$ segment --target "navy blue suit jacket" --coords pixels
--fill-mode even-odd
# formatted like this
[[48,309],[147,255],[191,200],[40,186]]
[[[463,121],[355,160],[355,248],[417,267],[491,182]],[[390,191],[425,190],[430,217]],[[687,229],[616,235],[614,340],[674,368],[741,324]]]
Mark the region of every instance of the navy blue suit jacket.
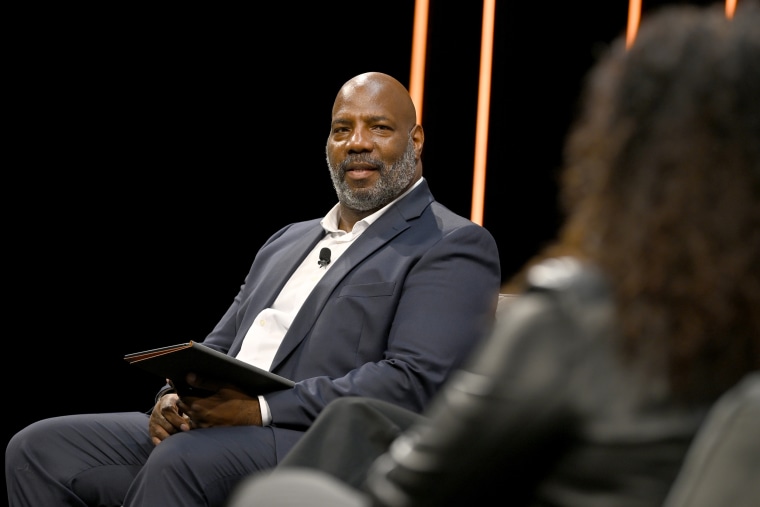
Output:
[[[382,399],[420,412],[450,374],[492,326],[500,284],[500,265],[496,241],[486,229],[456,214],[435,201],[425,180],[385,212],[337,259],[310,294],[286,334],[274,358],[271,371],[296,381],[295,388],[266,395],[272,414],[278,457],[284,455],[330,401],[342,396],[364,396]],[[288,225],[270,237],[258,252],[236,298],[203,343],[233,356],[237,354],[247,331],[259,311],[271,306],[291,274],[325,233],[318,219]]]

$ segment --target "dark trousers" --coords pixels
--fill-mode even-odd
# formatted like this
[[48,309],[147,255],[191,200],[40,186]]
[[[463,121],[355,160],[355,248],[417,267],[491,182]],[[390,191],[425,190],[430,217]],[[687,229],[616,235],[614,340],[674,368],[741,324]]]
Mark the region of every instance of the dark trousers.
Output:
[[234,486],[243,478],[276,465],[276,452],[271,428],[250,426],[200,429],[175,434],[155,447],[148,436],[148,415],[139,412],[127,413],[71,415],[38,421],[17,433],[9,442],[6,449],[5,473],[10,507],[96,506],[161,507],[223,506]]

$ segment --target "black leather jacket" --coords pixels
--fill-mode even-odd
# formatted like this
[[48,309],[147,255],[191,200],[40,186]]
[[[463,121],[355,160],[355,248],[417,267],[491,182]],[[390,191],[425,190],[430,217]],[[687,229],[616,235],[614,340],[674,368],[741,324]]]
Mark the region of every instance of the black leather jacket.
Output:
[[500,311],[494,335],[484,342],[468,364],[451,378],[429,409],[427,422],[412,427],[374,464],[366,483],[375,505],[391,506],[500,505],[576,506],[581,507],[660,506],[679,469],[688,446],[709,407],[687,411],[674,408],[660,379],[642,376],[621,364],[614,350],[614,308],[604,279],[597,271],[566,258],[545,261],[530,272],[531,289]]

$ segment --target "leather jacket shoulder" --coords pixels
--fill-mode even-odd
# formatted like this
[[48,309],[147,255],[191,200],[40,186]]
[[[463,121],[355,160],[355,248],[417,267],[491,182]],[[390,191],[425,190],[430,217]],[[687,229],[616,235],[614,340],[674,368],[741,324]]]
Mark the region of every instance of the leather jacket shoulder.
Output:
[[437,506],[490,503],[492,498],[507,498],[510,505],[586,506],[602,501],[605,506],[660,505],[699,422],[689,414],[672,415],[669,406],[659,413],[641,409],[631,394],[630,378],[615,354],[614,304],[604,276],[596,269],[569,258],[554,258],[537,265],[529,273],[530,288],[499,311],[495,328],[462,369],[456,371],[430,405],[423,423],[414,425],[396,439],[389,450],[375,462],[365,485],[378,506]]

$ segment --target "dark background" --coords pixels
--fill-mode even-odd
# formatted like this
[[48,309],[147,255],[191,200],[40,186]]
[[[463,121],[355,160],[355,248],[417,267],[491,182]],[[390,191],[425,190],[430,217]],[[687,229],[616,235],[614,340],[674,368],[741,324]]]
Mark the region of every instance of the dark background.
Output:
[[[124,363],[123,354],[189,340],[203,340],[234,298],[260,243],[286,223],[323,216],[336,200],[327,171],[324,151],[334,97],[343,82],[362,71],[384,71],[409,84],[414,4],[413,0],[364,3],[303,2],[228,9],[201,5],[193,9],[93,7],[20,13],[8,21],[16,27],[6,79],[14,90],[5,96],[10,109],[5,176],[6,269],[4,373],[6,389],[4,439],[39,418],[74,413],[149,409],[161,381]],[[601,48],[626,29],[628,2],[599,0],[590,2],[502,2],[497,4],[484,224],[498,241],[505,280],[555,234],[558,223],[555,176],[561,161],[561,143],[573,115],[582,78]],[[480,52],[481,2],[431,2],[423,122],[425,129],[424,172],[437,199],[459,214],[470,216]],[[669,2],[644,2],[644,12]]]

